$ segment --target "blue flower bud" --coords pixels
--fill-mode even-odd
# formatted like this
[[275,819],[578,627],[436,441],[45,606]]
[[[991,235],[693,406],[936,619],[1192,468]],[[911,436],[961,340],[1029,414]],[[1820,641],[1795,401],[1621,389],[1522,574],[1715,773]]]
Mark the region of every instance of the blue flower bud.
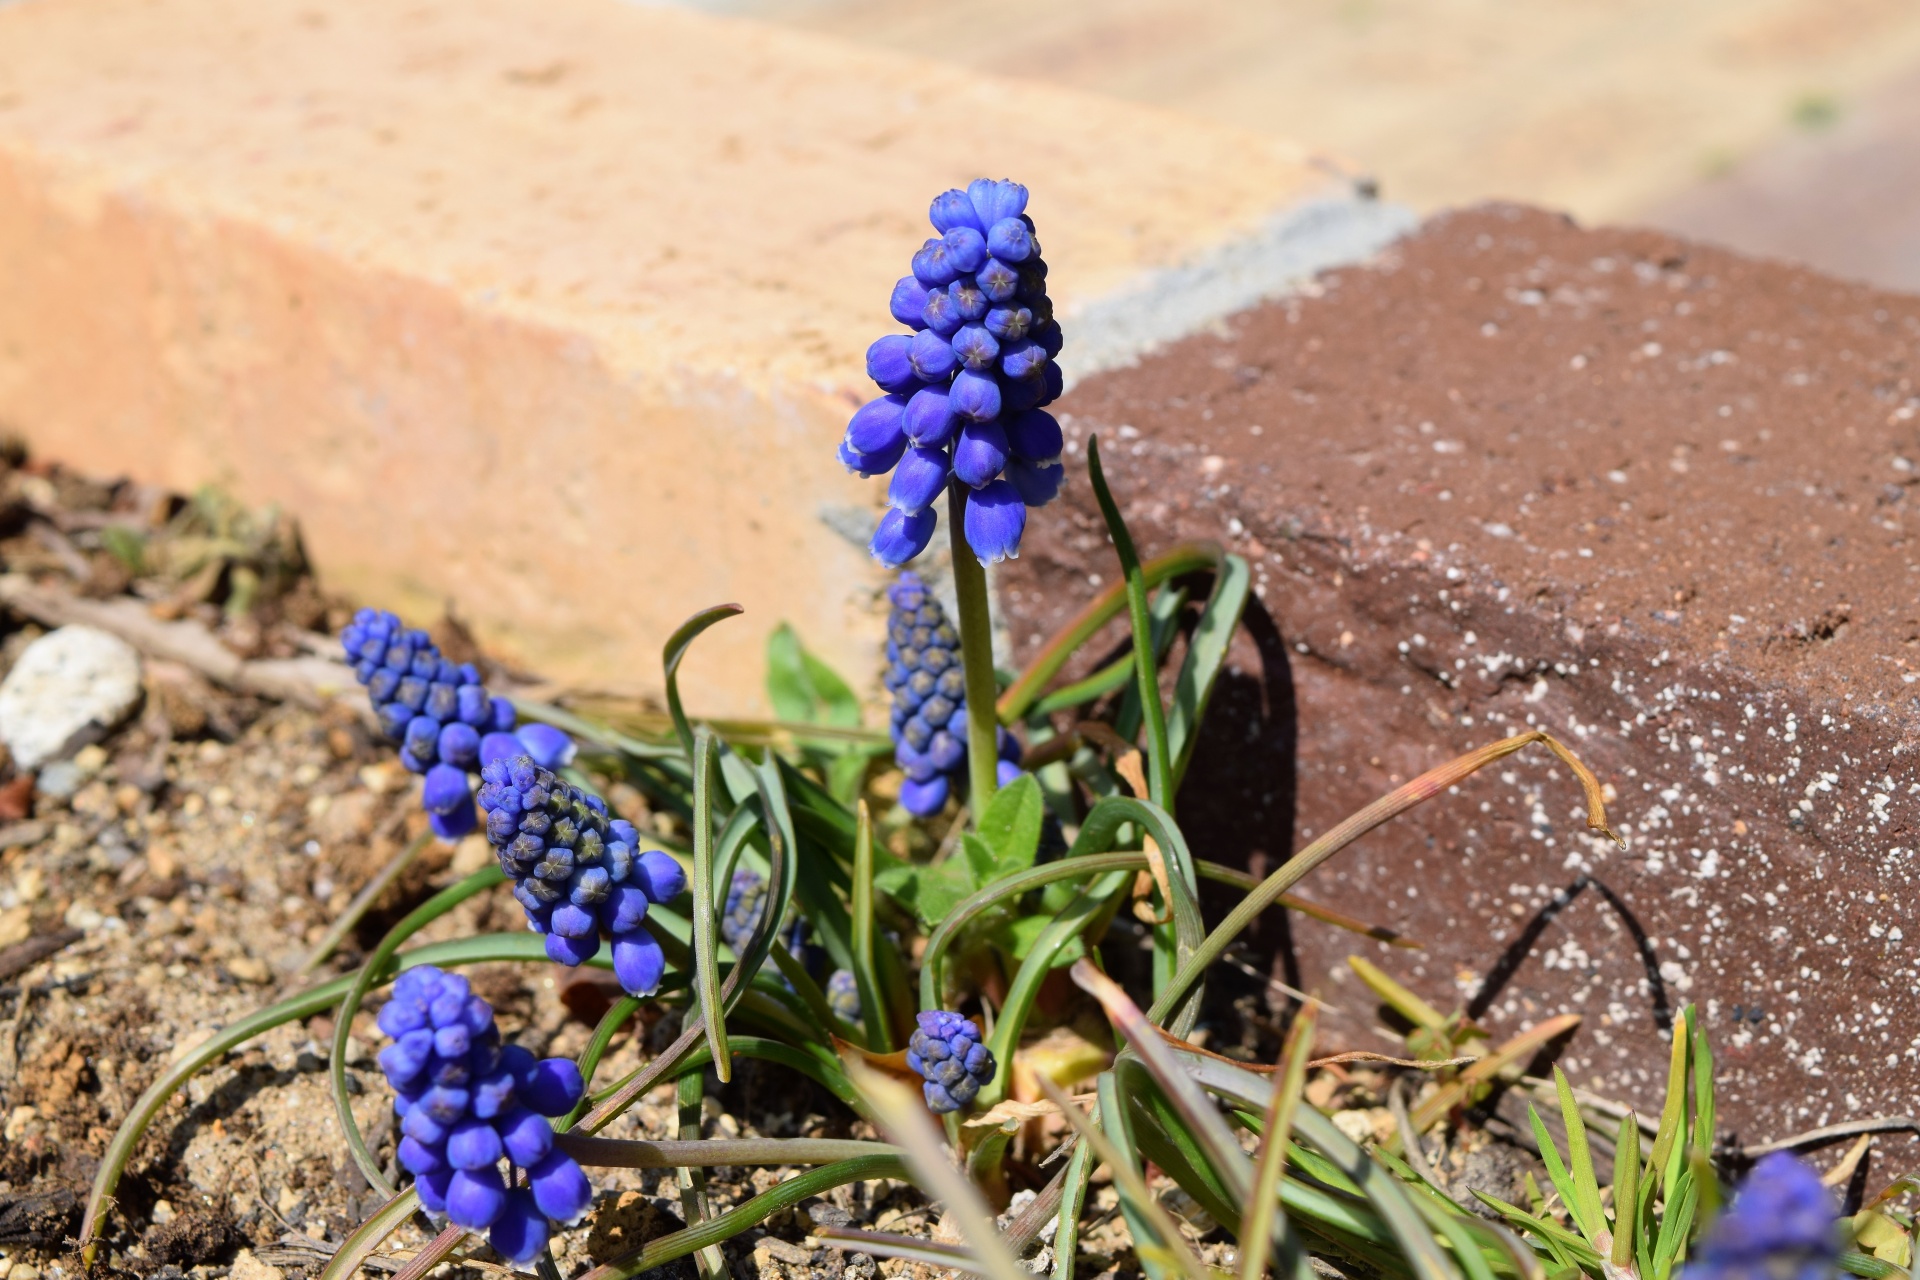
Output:
[[450,1131],[446,1146],[446,1161],[456,1169],[469,1170],[492,1167],[504,1156],[504,1149],[500,1137],[492,1124],[480,1119],[469,1119],[453,1127]]
[[1004,420],[1009,447],[1015,456],[1036,463],[1051,463],[1060,457],[1064,443],[1063,432],[1055,416],[1040,410],[1030,410],[1010,415]]
[[461,720],[456,720],[442,727],[436,746],[438,757],[447,764],[454,766],[463,772],[479,769],[479,758],[480,734],[472,725]]
[[969,184],[967,194],[980,227],[986,229],[1007,218],[1017,218],[1025,211],[1028,200],[1028,190],[1023,185],[1006,180],[976,179]]
[[960,279],[949,286],[947,291],[962,322],[970,323],[982,320],[990,308],[990,303],[984,291],[976,284],[966,279]]
[[517,737],[511,733],[495,731],[487,733],[481,737],[479,752],[479,760],[482,771],[488,765],[498,760],[507,760],[523,754],[523,749]]
[[1005,477],[1028,507],[1046,506],[1058,495],[1064,476],[1064,466],[1059,462],[1035,463],[1016,457],[1007,465]]
[[928,330],[917,334],[911,344],[909,357],[915,376],[919,381],[931,384],[943,383],[952,373],[959,359],[954,346],[938,334]]
[[469,1230],[478,1231],[487,1229],[499,1215],[506,1202],[506,1188],[496,1168],[489,1167],[481,1169],[455,1171],[446,1192],[446,1212],[451,1222]]
[[521,1101],[538,1115],[553,1117],[565,1115],[577,1104],[584,1091],[584,1082],[577,1065],[570,1060],[562,1058],[546,1058],[536,1063],[521,1086]]
[[1034,250],[1029,227],[1018,217],[1009,217],[996,222],[987,232],[986,243],[994,258],[1002,262],[1013,264],[1021,263],[1033,254]]
[[650,994],[656,990],[664,973],[665,956],[657,940],[646,929],[637,929],[631,932],[615,934],[612,945],[612,960],[615,974],[624,990],[637,994]]
[[1050,358],[1057,357],[1064,344],[1062,329],[1057,323],[1037,324],[1029,335],[1047,354]]
[[895,471],[889,487],[888,499],[890,506],[901,511],[916,512],[927,508],[945,488],[950,471],[949,461],[944,449],[915,447],[907,450]]
[[922,318],[924,326],[933,333],[943,337],[950,337],[966,319],[961,312],[960,302],[948,289],[938,289],[930,292],[923,307]]
[[956,334],[949,349],[968,370],[978,372],[991,370],[1000,354],[1000,344],[981,324],[966,324]]
[[548,932],[544,938],[545,951],[549,958],[555,962],[570,967],[576,967],[592,959],[599,949],[599,939],[597,935],[580,938],[567,937],[556,932]]
[[431,813],[445,815],[470,806],[471,798],[467,774],[464,769],[448,764],[436,764],[427,771],[423,791],[423,805]]
[[592,1202],[592,1188],[579,1165],[563,1152],[556,1150],[528,1170],[528,1186],[537,1208],[549,1218],[568,1225],[578,1221]]
[[518,727],[514,732],[529,757],[542,768],[555,769],[571,763],[577,749],[571,738],[561,730],[545,724],[529,724]]
[[1024,306],[1001,306],[990,309],[984,317],[984,324],[988,332],[998,339],[1005,341],[1013,341],[1027,337],[1033,323],[1033,312]]
[[519,1266],[526,1266],[544,1253],[550,1240],[551,1230],[546,1216],[539,1210],[530,1192],[524,1188],[516,1188],[508,1193],[506,1202],[494,1220],[488,1234],[488,1243],[500,1256]]
[[1006,761],[997,761],[996,766],[996,774],[997,786],[1004,788],[1012,785],[1021,776],[1023,771],[1017,764]]
[[422,1207],[430,1213],[445,1213],[447,1206],[446,1198],[455,1171],[449,1168],[418,1176],[414,1184]]
[[1044,390],[1039,402],[1040,407],[1051,403],[1062,394],[1064,387],[1063,374],[1058,364],[1050,361],[1043,368],[1039,381],[1042,383]]
[[396,1151],[396,1157],[401,1166],[416,1176],[451,1169],[443,1146],[429,1146],[408,1135],[401,1138]]
[[968,493],[963,525],[966,541],[982,564],[986,565],[1017,557],[1026,519],[1026,507],[1018,493],[1008,481],[1001,478]]
[[924,328],[925,322],[922,317],[929,290],[910,274],[896,282],[889,303],[890,313],[896,321],[916,330]]
[[506,1158],[517,1166],[527,1167],[544,1158],[553,1146],[553,1132],[548,1119],[523,1106],[518,1106],[500,1116],[495,1124]]
[[946,803],[951,789],[948,777],[945,773],[940,773],[923,782],[907,779],[901,783],[900,804],[910,813],[923,818],[937,813]]
[[985,262],[987,255],[987,240],[976,228],[961,226],[947,230],[942,238],[947,248],[947,261],[959,272],[963,274],[974,272]]
[[943,386],[925,388],[915,393],[908,402],[903,417],[903,427],[907,438],[915,444],[936,448],[945,445],[951,438],[959,423],[959,418],[952,410],[947,389]]
[[686,873],[677,861],[663,851],[651,850],[642,853],[636,861],[634,878],[654,903],[663,904],[672,900],[686,889]]
[[[896,458],[899,447],[904,447],[905,436],[903,418],[909,399],[899,395],[887,395],[868,402],[855,412],[848,426],[845,439],[846,445],[861,455],[876,456],[893,451]],[[909,345],[911,340],[900,338],[901,343]]]
[[927,240],[912,259],[912,270],[915,277],[930,289],[948,284],[959,274],[944,240],[936,238]]
[[843,441],[837,452],[837,456],[849,473],[869,477],[884,474],[894,466],[908,442],[903,434],[890,451],[870,455],[858,453]]
[[956,1013],[936,1010],[918,1013],[916,1020],[917,1027],[908,1044],[907,1064],[927,1081],[923,1091],[930,1109],[942,1113],[958,1110],[973,1099],[980,1087],[992,1081],[997,1066],[972,1022]]
[[964,483],[976,490],[994,480],[1006,465],[1010,455],[1006,432],[998,419],[981,422],[968,422],[962,429],[953,452],[953,474]]
[[[891,393],[909,393],[920,385],[909,360],[913,339],[904,335],[887,335],[870,344],[866,357],[867,375],[885,391]],[[856,448],[860,448],[859,441],[850,439]],[[872,452],[870,448],[861,452]]]
[[920,554],[930,542],[936,525],[936,515],[932,508],[909,514],[892,508],[882,517],[870,543],[870,552],[877,561],[887,568],[895,568]]
[[1001,389],[999,381],[991,375],[963,369],[955,378],[949,394],[949,404],[960,418],[974,422],[983,422],[998,417],[1001,409]]
[[931,204],[929,216],[933,226],[943,233],[958,227],[968,227],[977,231],[985,229],[966,193],[958,190],[949,190],[934,198]]
[[992,303],[1007,303],[1015,298],[1019,287],[1019,274],[1012,265],[991,258],[975,275],[977,286]]
[[495,696],[491,699],[492,717],[490,728],[497,732],[511,732],[516,724],[517,714],[511,702],[507,698]]
[[430,764],[436,757],[440,722],[425,714],[416,714],[408,723],[403,738],[404,750],[420,762]]
[[1021,339],[1007,344],[1001,349],[1000,368],[1011,379],[1028,379],[1037,376],[1050,359],[1044,349],[1031,340]]

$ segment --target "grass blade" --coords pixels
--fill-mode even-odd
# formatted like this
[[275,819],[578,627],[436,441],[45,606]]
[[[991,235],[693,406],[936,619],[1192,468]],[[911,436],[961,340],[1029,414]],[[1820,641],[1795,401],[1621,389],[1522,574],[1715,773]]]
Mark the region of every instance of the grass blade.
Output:
[[1174,809],[1166,713],[1159,694],[1158,673],[1152,659],[1153,652],[1144,575],[1128,529],[1105,482],[1096,435],[1088,437],[1087,457],[1090,480],[1118,556],[1125,580],[1139,691],[1148,739],[1149,798],[1170,814]]
[[901,1259],[941,1270],[956,1270],[970,1274],[987,1276],[991,1274],[980,1269],[972,1253],[962,1246],[894,1233],[885,1233],[821,1226],[813,1231],[814,1236],[839,1248],[863,1252],[876,1257]]
[[[714,764],[715,744],[711,731],[704,724],[695,731],[692,746],[694,812],[693,816],[692,921],[696,993],[716,1073],[723,1084],[730,1081],[731,1069],[721,1008],[720,985],[717,963],[717,917],[723,905],[716,898],[714,874]],[[778,917],[779,906],[769,901],[764,909],[767,916]]]
[[1340,822],[1274,871],[1214,929],[1194,955],[1186,958],[1147,1016],[1161,1025],[1208,969],[1256,917],[1309,872],[1371,830],[1453,786],[1475,772],[1532,744],[1543,744],[1572,769],[1584,789],[1588,811],[1587,826],[1620,840],[1607,821],[1599,781],[1559,740],[1537,729],[1474,750],[1423,774]]
[[1176,794],[1192,757],[1206,711],[1251,593],[1251,574],[1245,559],[1229,553],[1215,579],[1212,593],[1193,633],[1176,682],[1168,729],[1171,768],[1170,787]]
[[852,876],[851,921],[853,960],[852,969],[861,1001],[862,1023],[866,1047],[875,1052],[888,1053],[894,1049],[889,1013],[874,966],[873,837],[872,822],[866,800],[857,803],[857,825]]
[[1295,1113],[1301,1100],[1319,1008],[1312,1002],[1303,1007],[1291,1026],[1282,1057],[1282,1076],[1265,1116],[1263,1139],[1257,1158],[1254,1192],[1248,1203],[1241,1236],[1240,1280],[1258,1280],[1265,1270],[1269,1255],[1276,1259],[1276,1276],[1296,1275],[1304,1260],[1295,1248],[1291,1257],[1284,1245],[1292,1239],[1279,1204],[1278,1190],[1286,1168],[1286,1158]]
[[852,1058],[847,1063],[848,1076],[876,1115],[882,1128],[902,1150],[903,1158],[924,1191],[941,1202],[956,1221],[974,1259],[972,1270],[993,1280],[1033,1280],[1006,1249],[996,1229],[993,1215],[977,1190],[949,1160],[946,1147],[920,1099],[906,1085]]
[[1635,1242],[1639,1235],[1639,1206],[1638,1185],[1640,1170],[1640,1135],[1637,1118],[1631,1112],[1622,1119],[1616,1141],[1613,1202],[1614,1206],[1613,1239],[1610,1254],[1614,1267],[1625,1268],[1634,1260]]
[[673,632],[663,647],[663,662],[667,703],[674,730],[687,757],[692,758],[694,751],[693,731],[683,708],[677,681],[679,668],[693,641],[706,630],[721,621],[744,612],[743,606],[735,604],[721,604],[696,613]]
[[1563,1121],[1568,1137],[1568,1167],[1576,1198],[1568,1207],[1576,1213],[1584,1234],[1598,1251],[1607,1249],[1606,1225],[1585,1125],[1564,1072],[1556,1065],[1553,1070]]
[[1084,1207],[1085,1195],[1093,1170],[1094,1153],[1092,1145],[1080,1140],[1069,1157],[1053,1242],[1055,1262],[1051,1280],[1073,1280],[1077,1256],[1079,1220]]
[[1360,956],[1348,956],[1349,967],[1383,1002],[1415,1025],[1437,1034],[1445,1034],[1448,1020],[1445,1015],[1387,974]]

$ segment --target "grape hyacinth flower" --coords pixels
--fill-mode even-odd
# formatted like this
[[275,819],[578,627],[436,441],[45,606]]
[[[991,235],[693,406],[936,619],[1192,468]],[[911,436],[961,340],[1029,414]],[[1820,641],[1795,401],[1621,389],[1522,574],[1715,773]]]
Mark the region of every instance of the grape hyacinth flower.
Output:
[[835,969],[829,977],[825,991],[825,995],[828,1006],[837,1016],[850,1023],[859,1023],[862,1009],[856,976],[850,969]]
[[[557,1058],[538,1060],[523,1047],[502,1046],[490,1004],[472,993],[466,978],[422,965],[401,974],[378,1018],[379,1029],[393,1040],[376,1059],[395,1092],[394,1107],[401,1135],[396,1158],[413,1176],[422,1207],[468,1230],[487,1231],[494,1250],[515,1263],[528,1263],[547,1247],[553,1221],[569,1225],[582,1218],[591,1201],[592,1188],[576,1160],[556,1148],[549,1118],[568,1114],[583,1096],[583,1078],[573,1061]],[[526,1185],[513,1187],[513,1168],[527,1171]],[[504,1159],[511,1166],[504,1180],[498,1167]]]
[[1840,1248],[1835,1227],[1839,1211],[1833,1196],[1814,1169],[1788,1152],[1776,1152],[1758,1161],[1731,1204],[1711,1225],[1695,1259],[1685,1269],[1684,1280],[1820,1280],[1836,1274]]
[[[892,695],[891,729],[898,763],[907,776],[901,791],[901,805],[921,818],[938,812],[948,798],[954,781],[966,776],[968,747],[964,678],[959,638],[943,607],[914,572],[906,571],[889,591],[890,611],[884,685]],[[1018,742],[1002,727],[998,732],[1000,758],[998,772],[1001,786],[1018,777]]]
[[377,719],[386,734],[401,745],[400,760],[408,770],[424,775],[423,801],[433,833],[447,841],[457,840],[475,829],[477,818],[468,775],[493,760],[525,753],[547,768],[569,764],[576,748],[566,733],[547,725],[516,725],[516,712],[506,699],[488,695],[473,664],[455,665],[443,657],[424,630],[405,628],[395,614],[362,608],[340,634],[344,650],[359,682],[367,688]]
[[586,962],[598,952],[603,932],[610,938],[614,973],[625,991],[639,997],[657,989],[666,962],[659,944],[643,923],[650,905],[666,903],[683,891],[687,879],[679,864],[663,851],[640,851],[637,829],[623,819],[609,818],[605,802],[564,781],[523,753],[485,765],[478,800],[487,817],[487,835],[534,932],[544,934],[548,957],[570,967]]
[[967,489],[963,527],[966,543],[983,565],[1017,557],[1029,507],[1043,506],[1057,495],[1063,475],[1061,428],[1042,408],[1058,397],[1064,384],[1056,362],[1063,340],[1045,286],[1047,271],[1021,184],[983,179],[935,198],[928,214],[938,236],[927,240],[893,290],[889,312],[914,334],[882,336],[867,351],[867,373],[884,393],[855,412],[838,453],[850,472],[870,476],[892,473],[886,511],[869,547],[881,564],[896,568],[925,550],[938,523],[933,503],[956,478]]
[[983,1044],[976,1024],[956,1012],[940,1010],[920,1012],[906,1054],[907,1065],[927,1080],[922,1090],[928,1107],[936,1113],[949,1113],[965,1107],[984,1085],[992,1081],[997,1067],[992,1054]]

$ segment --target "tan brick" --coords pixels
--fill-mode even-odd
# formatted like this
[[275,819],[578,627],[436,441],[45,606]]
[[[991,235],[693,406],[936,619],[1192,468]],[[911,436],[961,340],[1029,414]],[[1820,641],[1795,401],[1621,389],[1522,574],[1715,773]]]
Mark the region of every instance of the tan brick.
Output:
[[882,487],[844,476],[830,454],[850,408],[866,395],[861,353],[888,326],[884,299],[921,237],[930,195],[982,173],[1028,182],[1064,313],[1233,241],[1333,185],[1324,166],[1270,140],[1123,104],[978,75],[737,20],[603,0],[476,0],[398,5],[367,0],[65,0],[0,10],[0,416],[47,454],[180,487],[213,479],[296,510],[328,580],[360,597],[427,615],[451,597],[492,643],[559,677],[630,689],[656,688],[661,641],[692,610],[732,598],[750,611],[704,640],[685,670],[691,701],[717,711],[753,708],[765,631],[784,618],[854,674],[871,658],[874,574],[863,553],[819,518],[824,507],[877,507]]

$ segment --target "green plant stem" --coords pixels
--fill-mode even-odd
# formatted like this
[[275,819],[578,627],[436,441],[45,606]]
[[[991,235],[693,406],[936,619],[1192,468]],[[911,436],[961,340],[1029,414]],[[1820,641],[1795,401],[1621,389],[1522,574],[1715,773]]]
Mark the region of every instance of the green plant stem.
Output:
[[889,1053],[893,1048],[890,1020],[874,965],[873,935],[874,931],[873,835],[871,818],[866,800],[857,801],[857,823],[852,875],[851,924],[854,974],[861,1004],[861,1020],[867,1047],[876,1053]]
[[[377,1211],[352,1231],[322,1271],[320,1280],[350,1280],[361,1275],[361,1266],[388,1236],[408,1219],[419,1207],[417,1194],[410,1188],[391,1198]],[[437,1240],[416,1255],[416,1261],[434,1253]]]
[[414,863],[435,837],[428,831],[415,838],[360,890],[295,971],[301,976],[310,973],[326,960],[393,883]]
[[435,895],[400,921],[387,934],[344,991],[335,1018],[335,1031],[330,1064],[330,1084],[338,1117],[352,1157],[372,1188],[389,1198],[396,1194],[367,1148],[351,1109],[346,1084],[346,1052],[355,1014],[371,986],[391,976],[388,967],[399,947],[411,936],[470,897],[503,883],[506,877],[497,865],[483,869]]
[[[1104,590],[1042,648],[1000,698],[998,710],[1001,722],[1011,724],[1023,718],[1049,682],[1066,666],[1074,654],[1127,604],[1127,584],[1123,579]],[[1226,553],[1218,543],[1207,541],[1180,544],[1142,566],[1143,580],[1148,588],[1184,574],[1221,565]]]
[[996,711],[997,685],[993,666],[991,608],[986,572],[966,540],[963,526],[968,489],[956,479],[949,487],[949,531],[952,567],[958,607],[957,625],[960,635],[968,717],[969,808],[976,828],[996,789],[998,715]]
[[1148,737],[1147,753],[1149,798],[1171,815],[1174,811],[1171,778],[1171,764],[1165,708],[1160,697],[1144,574],[1127,527],[1107,486],[1099,458],[1097,436],[1089,436],[1087,447],[1089,474],[1121,564],[1125,580],[1140,698]]
[[608,1168],[657,1169],[690,1167],[815,1165],[878,1155],[899,1156],[899,1149],[886,1143],[858,1140],[808,1139],[701,1139],[672,1141],[618,1140],[571,1134],[558,1134],[554,1145],[584,1165]]
[[593,1091],[593,1081],[599,1064],[614,1036],[639,1009],[643,1003],[639,998],[624,994],[610,1006],[597,1026],[588,1044],[577,1061],[583,1080],[583,1091],[581,1099],[569,1114],[555,1123],[556,1132],[563,1132],[572,1127],[586,1111]]
[[[715,952],[718,902],[714,882],[714,738],[704,724],[695,731],[692,749],[694,805],[692,828],[693,836],[692,915],[695,982],[702,1019],[718,1077],[723,1084],[731,1080],[731,1057],[727,1050],[724,1018],[720,1013],[720,983]],[[777,912],[781,904],[769,904],[769,910]]]

